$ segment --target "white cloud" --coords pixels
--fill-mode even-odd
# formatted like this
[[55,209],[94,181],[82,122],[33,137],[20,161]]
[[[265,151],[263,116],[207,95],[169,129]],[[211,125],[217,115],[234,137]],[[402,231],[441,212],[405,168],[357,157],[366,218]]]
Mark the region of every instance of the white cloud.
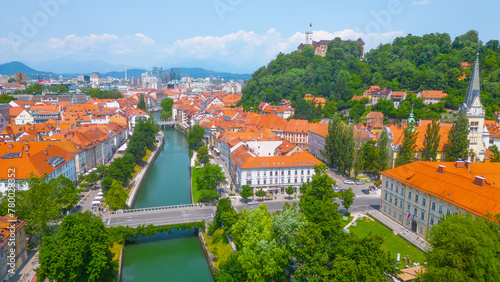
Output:
[[424,5],[429,3],[431,1],[429,0],[424,0],[416,1],[418,0],[413,0],[412,3],[414,5]]
[[[21,60],[27,62],[39,63],[65,57],[79,61],[98,60],[113,64],[124,64],[147,68],[154,65],[166,65],[170,63],[175,64],[197,59],[219,61],[241,67],[242,71],[249,72],[260,66],[265,65],[279,53],[287,53],[295,50],[300,43],[304,42],[305,34],[298,32],[286,38],[274,28],[271,28],[262,34],[251,31],[240,30],[232,33],[220,36],[198,36],[178,40],[168,46],[160,44],[153,39],[142,33],[120,36],[113,34],[91,34],[86,36],[68,35],[63,38],[52,37],[42,42],[29,42],[25,44],[17,44],[7,38],[0,38],[0,53],[11,60]],[[402,31],[388,31],[384,33],[364,33],[349,29],[332,32],[320,30],[313,32],[313,40],[331,40],[338,36],[344,40],[362,38],[366,44],[365,51],[374,48],[381,43],[391,42],[395,37],[403,35]]]

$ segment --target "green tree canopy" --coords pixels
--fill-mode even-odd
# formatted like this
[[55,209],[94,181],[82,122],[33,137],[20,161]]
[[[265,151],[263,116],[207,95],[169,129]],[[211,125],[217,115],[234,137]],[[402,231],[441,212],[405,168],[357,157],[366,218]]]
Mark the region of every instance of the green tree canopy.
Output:
[[418,134],[414,127],[411,123],[405,127],[404,134],[402,143],[398,151],[398,155],[395,166],[401,166],[412,162],[415,155],[416,146],[416,142]]
[[500,281],[500,230],[498,224],[483,218],[474,218],[470,215],[456,214],[442,218],[440,223],[432,226],[429,233],[428,240],[432,247],[426,254],[427,260],[427,271],[422,278],[428,281]]
[[439,121],[435,120],[432,121],[432,122],[427,125],[425,137],[423,145],[424,146],[422,156],[422,160],[427,161],[431,160],[432,159],[436,160],[437,152],[439,146],[440,138],[441,137],[439,133],[440,128]]
[[245,200],[246,199],[253,196],[253,188],[248,185],[244,185],[243,184],[242,189],[240,192],[241,198],[242,196]]
[[206,164],[209,162],[210,158],[208,154],[208,150],[207,146],[202,146],[198,149],[197,154],[197,158],[201,165],[202,164]]
[[463,160],[468,159],[469,139],[468,140],[469,128],[469,123],[468,119],[465,114],[465,111],[463,111],[454,122],[448,136],[448,141],[445,147],[445,161],[450,161],[452,162],[458,160],[459,157]]
[[79,213],[75,215],[71,214],[65,217],[58,228],[55,236],[44,236],[41,248],[40,246],[39,257],[40,267],[36,270],[38,279],[42,281],[46,279],[61,281],[110,281],[113,276],[114,262],[112,261],[113,256],[110,250],[112,243],[109,238],[108,233],[101,219],[97,217],[93,217],[90,212],[83,213]]

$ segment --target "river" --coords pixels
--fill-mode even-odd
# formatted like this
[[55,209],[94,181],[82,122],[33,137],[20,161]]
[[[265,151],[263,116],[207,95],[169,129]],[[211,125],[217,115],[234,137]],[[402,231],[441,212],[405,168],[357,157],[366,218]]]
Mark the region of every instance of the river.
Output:
[[[201,245],[199,238],[192,233],[185,231],[172,231],[172,234],[162,234],[125,246],[122,277],[122,281],[214,281]],[[161,206],[191,203],[190,192],[189,151],[187,139],[184,135],[173,129],[166,129],[165,134],[165,143],[163,148],[152,167],[137,198],[134,208]]]

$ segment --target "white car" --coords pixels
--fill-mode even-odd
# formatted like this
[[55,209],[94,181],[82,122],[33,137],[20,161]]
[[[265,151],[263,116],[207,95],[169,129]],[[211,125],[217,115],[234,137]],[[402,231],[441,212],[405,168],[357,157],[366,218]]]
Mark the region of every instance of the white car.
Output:
[[251,200],[253,201],[248,202],[248,205],[255,205],[259,203],[255,200]]
[[346,179],[344,182],[344,184],[354,185],[355,183],[351,180]]

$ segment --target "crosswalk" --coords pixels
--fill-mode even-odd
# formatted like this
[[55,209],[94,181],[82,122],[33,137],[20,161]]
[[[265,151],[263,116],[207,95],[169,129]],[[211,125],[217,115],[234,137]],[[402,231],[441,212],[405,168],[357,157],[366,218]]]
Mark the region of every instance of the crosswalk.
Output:
[[376,194],[372,193],[374,194],[370,193],[372,194],[356,194],[356,197],[354,198],[380,198],[380,195]]

